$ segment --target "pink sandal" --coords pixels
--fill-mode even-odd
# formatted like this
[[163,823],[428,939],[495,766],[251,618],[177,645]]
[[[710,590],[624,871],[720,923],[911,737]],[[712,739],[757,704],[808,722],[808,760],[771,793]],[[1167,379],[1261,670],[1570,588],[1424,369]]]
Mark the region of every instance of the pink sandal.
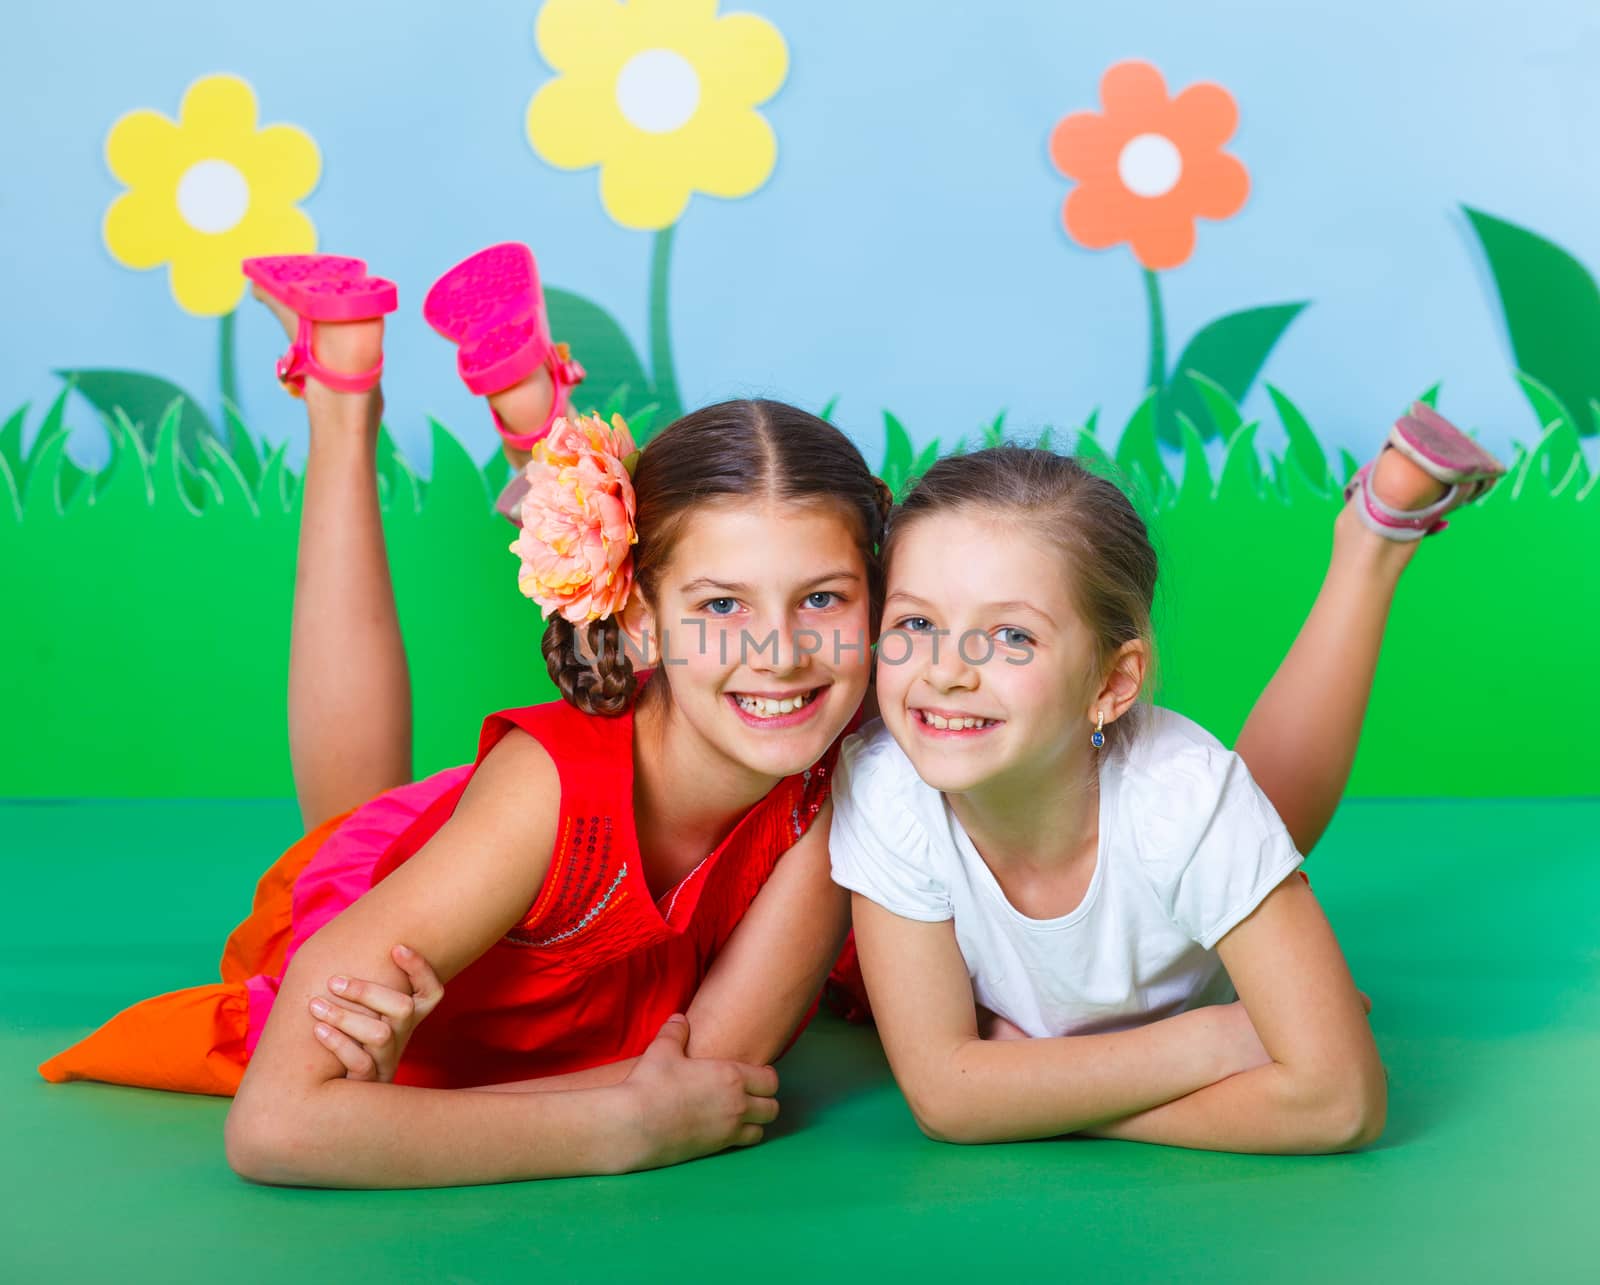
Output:
[[1394,424],[1384,449],[1395,449],[1450,489],[1439,500],[1419,510],[1398,510],[1380,500],[1372,490],[1373,461],[1360,469],[1345,488],[1345,499],[1361,494],[1356,513],[1369,528],[1385,538],[1401,542],[1414,541],[1442,530],[1448,525],[1442,518],[1453,510],[1486,494],[1507,470],[1495,458],[1426,403],[1418,402]]
[[478,252],[450,269],[432,286],[424,303],[424,319],[442,336],[459,347],[458,371],[470,391],[479,396],[497,393],[518,384],[543,365],[549,369],[554,387],[550,414],[536,431],[518,435],[509,430],[497,412],[493,412],[497,429],[513,449],[528,450],[547,434],[555,419],[566,410],[571,389],[586,377],[582,366],[572,358],[566,345],[552,342],[536,261],[528,246],[518,243],[502,243]]
[[366,264],[360,259],[327,255],[294,255],[249,258],[241,264],[245,276],[259,285],[263,291],[292,309],[299,318],[298,330],[289,350],[277,363],[276,375],[290,394],[303,397],[305,379],[310,378],[337,392],[365,392],[381,379],[383,360],[368,371],[352,374],[331,371],[316,360],[311,349],[314,322],[349,322],[373,319],[392,313],[398,307],[397,288],[392,281],[367,275]]

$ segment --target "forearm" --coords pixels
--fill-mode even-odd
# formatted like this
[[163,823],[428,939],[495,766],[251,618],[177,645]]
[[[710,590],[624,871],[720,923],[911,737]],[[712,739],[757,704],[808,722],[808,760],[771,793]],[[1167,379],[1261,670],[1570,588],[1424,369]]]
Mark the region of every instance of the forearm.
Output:
[[1266,1154],[1317,1154],[1355,1149],[1376,1140],[1383,1128],[1387,1094],[1381,1084],[1344,1092],[1315,1086],[1277,1062],[1230,1077],[1154,1108],[1083,1130],[1087,1135],[1197,1149]]
[[336,1079],[262,1100],[272,1089],[265,1084],[237,1100],[226,1125],[229,1162],[243,1176],[262,1183],[345,1188],[401,1188],[474,1184],[624,1171],[631,1165],[630,1100],[617,1088],[599,1088],[520,1095],[458,1092]]
[[512,1082],[476,1086],[463,1092],[521,1093],[541,1093],[611,1087],[621,1083],[639,1060],[635,1057],[564,1074]]
[[1047,1039],[965,1041],[953,1050],[924,1092],[909,1095],[925,1132],[945,1140],[969,1144],[1054,1137],[1139,1113],[1194,1093],[1235,1072],[1235,1053],[1216,1012],[1202,1008],[1128,1031]]

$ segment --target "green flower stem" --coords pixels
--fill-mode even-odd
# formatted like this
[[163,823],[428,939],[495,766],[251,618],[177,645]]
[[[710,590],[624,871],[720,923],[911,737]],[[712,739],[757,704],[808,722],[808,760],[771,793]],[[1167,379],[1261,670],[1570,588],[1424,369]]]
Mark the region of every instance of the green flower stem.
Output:
[[1166,351],[1164,317],[1157,274],[1149,269],[1143,269],[1150,319],[1150,353],[1147,380],[1147,391],[1160,391],[1166,386]]
[[[224,402],[238,408],[235,354],[235,327],[236,309],[225,314],[220,318],[219,341],[219,367],[221,392]],[[226,425],[227,419],[225,413],[220,421]]]
[[655,398],[661,405],[656,423],[669,423],[682,415],[682,407],[672,353],[668,299],[671,251],[676,229],[675,224],[658,231],[655,236],[652,255],[649,317],[651,361]]

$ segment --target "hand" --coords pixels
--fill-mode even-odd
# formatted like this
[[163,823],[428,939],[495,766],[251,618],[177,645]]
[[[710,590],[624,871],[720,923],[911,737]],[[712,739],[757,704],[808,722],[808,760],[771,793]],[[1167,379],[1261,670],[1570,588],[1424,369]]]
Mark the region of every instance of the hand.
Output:
[[347,1079],[390,1083],[412,1031],[442,1000],[443,987],[425,958],[402,944],[391,951],[392,960],[407,974],[412,992],[408,994],[365,980],[336,976],[329,979],[330,997],[314,997],[309,1004],[315,1023],[314,1036],[344,1064]]
[[1027,1033],[1008,1020],[980,1005],[977,1010],[979,1037],[984,1040],[1013,1040],[1030,1038]]
[[756,1066],[728,1060],[691,1058],[685,1053],[690,1031],[687,1018],[677,1014],[668,1020],[618,1089],[632,1096],[638,1115],[639,1147],[633,1151],[631,1169],[662,1167],[717,1152],[731,1146],[749,1146],[761,1140],[765,1126],[778,1117],[778,1075],[770,1066]]

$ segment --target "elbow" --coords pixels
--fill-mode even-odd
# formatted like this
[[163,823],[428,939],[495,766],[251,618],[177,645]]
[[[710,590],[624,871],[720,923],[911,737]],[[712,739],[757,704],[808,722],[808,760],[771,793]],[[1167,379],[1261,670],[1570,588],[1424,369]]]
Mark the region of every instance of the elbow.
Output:
[[240,1177],[251,1182],[270,1185],[314,1185],[315,1181],[303,1163],[306,1150],[287,1112],[269,1113],[236,1102],[227,1117],[224,1132],[225,1152],[228,1165]]
[[1310,1149],[1320,1153],[1349,1152],[1375,1144],[1385,1129],[1387,1113],[1387,1077],[1381,1066],[1375,1064],[1370,1069],[1365,1067],[1342,1078],[1338,1084],[1318,1096],[1319,1101],[1314,1113],[1314,1135]]
[[905,1096],[912,1115],[920,1131],[932,1141],[961,1145],[973,1145],[992,1140],[981,1135],[975,1122],[950,1095],[921,1090],[915,1092],[908,1090]]

